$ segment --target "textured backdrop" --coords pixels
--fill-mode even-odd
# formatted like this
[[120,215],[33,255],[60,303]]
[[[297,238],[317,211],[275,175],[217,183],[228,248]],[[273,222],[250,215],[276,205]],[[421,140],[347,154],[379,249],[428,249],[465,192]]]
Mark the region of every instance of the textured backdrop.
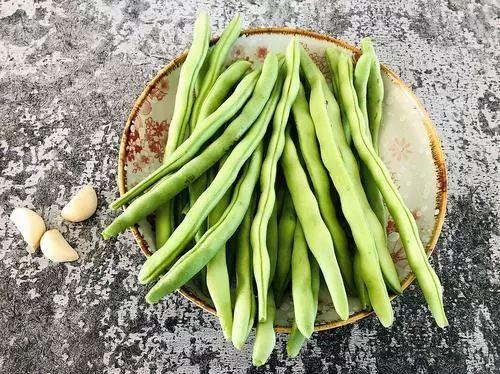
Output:
[[[139,286],[135,278],[142,261],[130,234],[122,235],[117,241],[105,243],[98,234],[111,217],[105,207],[116,195],[116,167],[119,137],[132,103],[155,72],[184,49],[190,40],[193,21],[198,9],[208,9],[215,32],[219,32],[237,10],[243,15],[246,26],[280,25],[305,27],[356,43],[366,34],[375,37],[380,58],[412,86],[436,123],[446,156],[449,175],[448,213],[442,235],[432,261],[442,279],[450,327],[442,331],[434,325],[417,287],[411,287],[393,303],[397,319],[391,329],[383,329],[374,317],[350,326],[314,335],[299,358],[287,360],[282,335],[268,364],[258,371],[296,372],[409,373],[473,373],[498,372],[500,365],[500,330],[499,155],[499,9],[494,0],[460,1],[289,1],[160,1],[111,1],[5,0],[0,3],[0,151],[0,373],[182,372],[251,372],[249,344],[240,353],[223,340],[216,320],[177,295],[155,306],[147,306],[143,300],[147,288]],[[35,208],[51,227],[59,228],[82,256],[76,263],[56,265],[39,255],[30,255],[7,216],[16,205]],[[88,182],[96,184],[100,203],[96,216],[81,225],[63,222],[58,212],[78,186]]]

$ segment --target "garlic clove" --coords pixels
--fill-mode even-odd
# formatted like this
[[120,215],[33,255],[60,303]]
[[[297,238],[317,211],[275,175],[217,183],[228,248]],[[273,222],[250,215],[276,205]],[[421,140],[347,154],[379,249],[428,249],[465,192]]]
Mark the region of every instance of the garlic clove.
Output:
[[78,253],[74,250],[64,238],[60,232],[56,229],[52,229],[45,232],[41,239],[40,243],[40,247],[43,254],[50,260],[54,262],[69,262],[77,260],[79,257]]
[[46,227],[42,217],[32,210],[27,208],[15,208],[11,214],[10,219],[15,225],[20,232],[24,239],[28,245],[31,252],[34,252],[39,246],[40,240],[46,229]]
[[95,213],[97,206],[97,196],[95,191],[93,187],[89,184],[80,189],[74,196],[66,205],[63,209],[61,213],[62,217],[66,220],[73,222],[79,222],[84,220],[90,217]]

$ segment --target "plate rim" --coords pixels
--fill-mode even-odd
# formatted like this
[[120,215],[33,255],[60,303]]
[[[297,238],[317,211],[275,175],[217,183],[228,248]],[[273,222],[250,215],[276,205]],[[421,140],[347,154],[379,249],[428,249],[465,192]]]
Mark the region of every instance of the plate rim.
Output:
[[[394,72],[382,63],[380,68],[399,86],[409,94],[417,105],[420,112],[429,138],[438,186],[435,207],[439,212],[434,225],[429,243],[425,249],[427,256],[430,257],[434,251],[442,229],[446,213],[448,191],[446,161],[436,127],[419,99],[407,84]],[[141,106],[153,87],[164,77],[181,64],[187,56],[188,49],[185,50],[168,63],[150,80],[134,103],[121,135],[118,164],[118,184],[120,197],[126,192],[126,177],[125,173],[126,157],[126,144],[130,128],[139,111]],[[357,57],[361,54],[359,49],[345,41],[331,36],[307,29],[290,27],[251,27],[241,31],[240,36],[247,36],[263,34],[274,34],[299,35],[330,42],[349,50]],[[346,321],[335,321],[315,326],[315,331],[324,331],[350,324],[371,315],[374,311],[359,311],[350,316]],[[211,314],[216,315],[216,311],[211,306],[207,305],[183,285],[178,291],[184,297]],[[129,228],[143,255],[147,256],[151,255],[146,241],[139,231],[137,224]],[[411,271],[401,283],[403,292],[416,278]],[[275,326],[275,331],[289,333],[292,328],[284,326]],[[212,46],[220,37],[213,37],[210,42]],[[390,293],[391,301],[399,295]]]

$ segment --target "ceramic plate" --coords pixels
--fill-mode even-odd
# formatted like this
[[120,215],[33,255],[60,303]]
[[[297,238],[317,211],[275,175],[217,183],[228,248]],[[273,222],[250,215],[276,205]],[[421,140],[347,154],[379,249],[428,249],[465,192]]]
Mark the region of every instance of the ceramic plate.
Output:
[[[446,172],[443,154],[434,126],[418,100],[408,87],[394,73],[384,66],[383,77],[385,90],[384,107],[380,138],[380,152],[403,198],[416,220],[421,238],[429,255],[436,244],[444,218],[446,202]],[[120,193],[122,194],[160,166],[169,126],[173,111],[180,66],[186,57],[184,53],[162,69],[148,85],[135,103],[124,130],[121,142],[118,168]],[[323,56],[325,48],[331,45],[337,45],[355,55],[360,51],[344,42],[324,35],[298,29],[276,28],[259,28],[245,31],[234,45],[227,62],[243,58],[251,61],[256,65],[261,65],[268,52],[284,52],[291,36],[296,35],[329,80],[329,73]],[[327,291],[321,290],[316,326],[317,331],[327,329],[353,322],[370,314],[359,310],[359,301],[355,298],[350,298],[350,318],[346,321],[339,321]],[[394,221],[390,217],[387,223],[388,245],[404,288],[408,286],[413,279]],[[147,219],[130,229],[142,251],[146,256],[155,251],[153,229]],[[214,313],[213,305],[193,281],[180,290],[183,295],[207,311]],[[276,330],[289,331],[293,317],[292,300],[285,300],[277,313]]]

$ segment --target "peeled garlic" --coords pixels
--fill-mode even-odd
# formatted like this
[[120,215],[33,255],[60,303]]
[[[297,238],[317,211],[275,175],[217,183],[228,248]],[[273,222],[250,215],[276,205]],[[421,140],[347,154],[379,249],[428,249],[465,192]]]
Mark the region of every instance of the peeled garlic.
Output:
[[50,260],[54,262],[69,262],[77,260],[79,257],[78,253],[72,248],[57,229],[53,229],[46,232],[42,237],[40,243],[40,247],[43,254]]
[[88,218],[93,215],[96,210],[97,206],[97,197],[96,193],[94,189],[91,185],[87,185],[80,189],[77,193],[67,204],[63,209],[61,213],[62,217],[67,220],[73,222],[79,222],[84,220]]
[[33,252],[39,247],[40,240],[46,229],[46,227],[42,218],[42,217],[35,212],[27,208],[15,208],[13,212],[11,213],[10,220],[14,223],[26,242],[29,246],[29,249]]

